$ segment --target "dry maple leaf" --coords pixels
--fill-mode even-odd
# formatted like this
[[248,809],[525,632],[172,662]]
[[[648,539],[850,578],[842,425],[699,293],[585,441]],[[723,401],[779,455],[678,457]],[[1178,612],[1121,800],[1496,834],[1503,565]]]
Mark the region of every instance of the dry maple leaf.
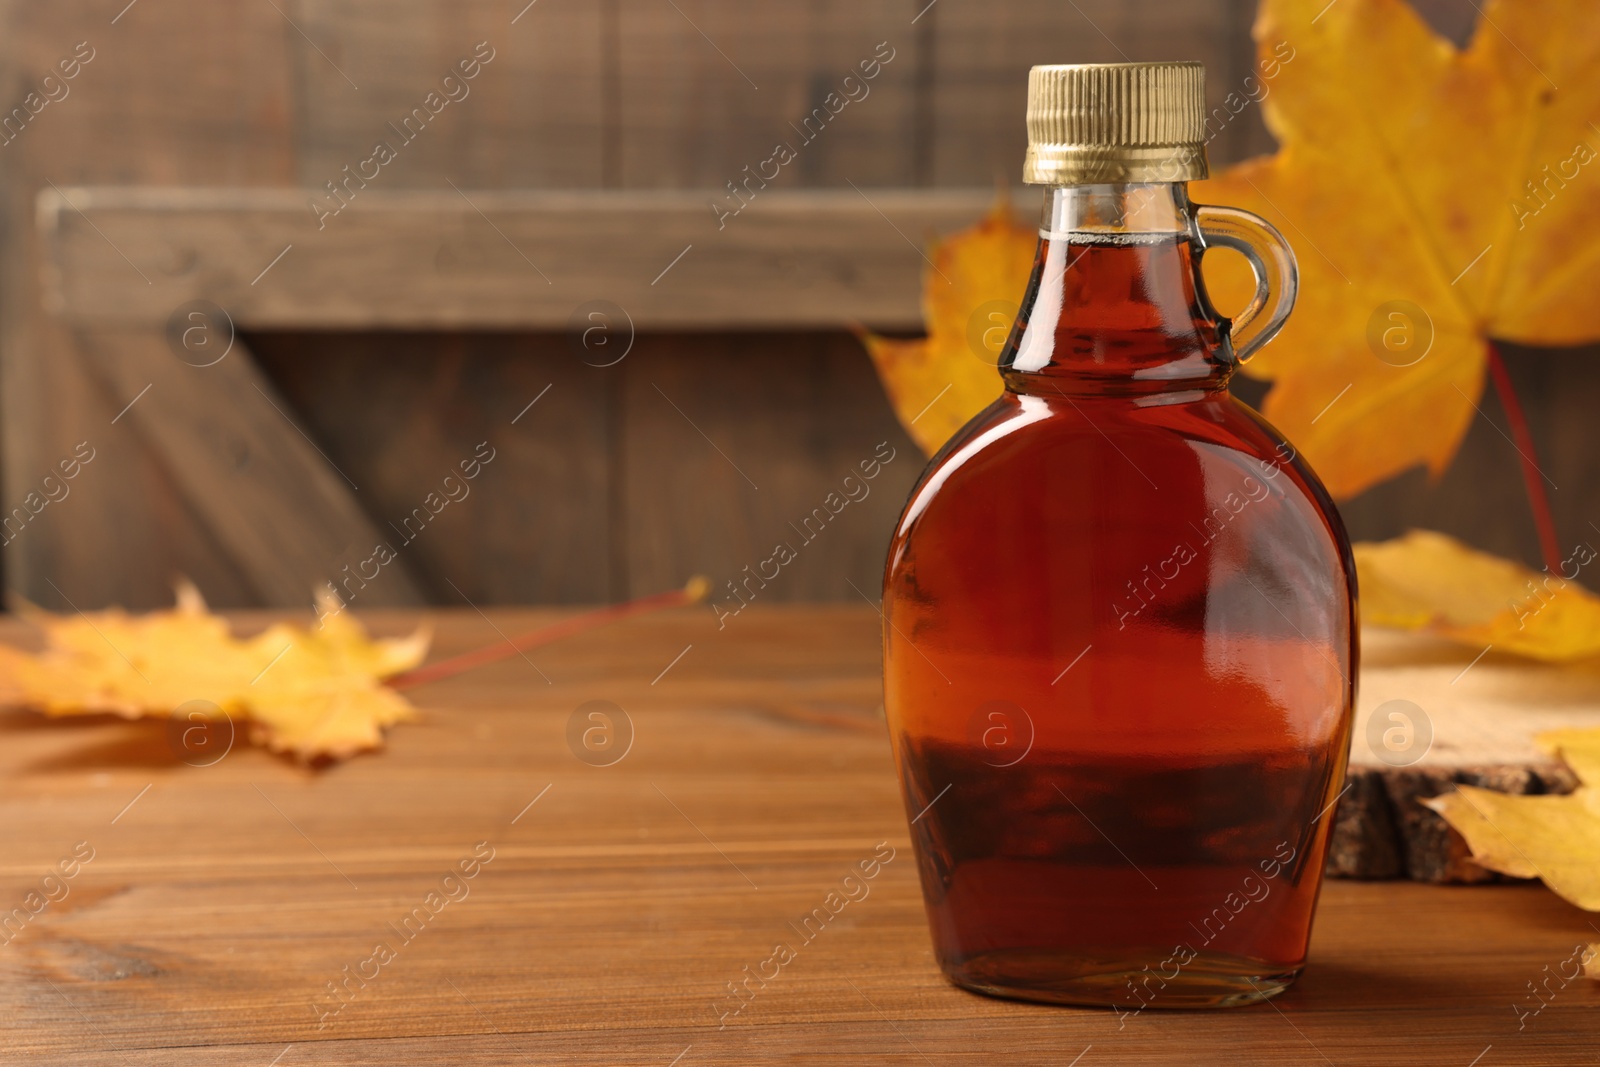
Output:
[[[1253,34],[1264,59],[1283,41],[1294,49],[1262,103],[1265,121],[1282,148],[1272,157],[1246,162],[1193,189],[1196,201],[1247,207],[1275,223],[1295,245],[1301,273],[1300,301],[1279,338],[1248,365],[1247,372],[1274,381],[1263,413],[1299,447],[1335,497],[1343,498],[1421,463],[1436,475],[1448,465],[1466,431],[1483,388],[1489,338],[1534,345],[1572,345],[1600,338],[1600,303],[1593,296],[1600,255],[1600,77],[1600,5],[1591,0],[1485,0],[1472,41],[1462,50],[1435,34],[1403,0],[1346,0],[1330,5],[1293,0],[1263,0]],[[1239,262],[1208,262],[1207,281],[1220,307],[1242,306],[1251,284]]]
[[1382,543],[1358,543],[1353,547],[1361,591],[1360,609],[1363,622],[1372,625],[1427,630],[1474,647],[1488,646],[1546,661],[1572,661],[1600,654],[1600,598],[1571,579],[1597,555],[1588,545],[1579,545],[1564,562],[1561,574],[1549,574],[1473,549],[1438,532],[1415,530],[1400,538]]
[[381,681],[416,666],[424,658],[430,640],[424,631],[403,639],[370,639],[361,625],[334,603],[320,604],[321,625],[315,631],[280,623],[249,639],[233,638],[226,621],[208,613],[196,589],[183,585],[175,609],[134,616],[117,609],[66,617],[39,612],[32,618],[45,632],[47,648],[35,656],[0,645],[0,678],[8,679],[9,688],[0,688],[0,701],[56,715],[111,713],[130,718],[172,715],[180,706],[191,712],[199,701],[216,706],[216,715],[249,722],[256,741],[303,759],[342,758],[382,744],[382,728],[415,715],[411,705]]
[[1569,795],[1509,795],[1462,784],[1455,792],[1421,801],[1442,816],[1466,841],[1477,864],[1514,877],[1539,878],[1560,897],[1586,910],[1600,910],[1600,729],[1554,731],[1538,735],[1540,745],[1563,759],[1582,783]]
[[1037,228],[1016,226],[1008,200],[1001,196],[984,220],[934,245],[923,283],[923,316],[928,336],[924,339],[901,340],[861,334],[900,422],[925,454],[932,454],[974,415],[999,396],[1003,385],[995,366],[1030,276],[1038,237]]
[[[1278,72],[1261,108],[1281,150],[1192,185],[1194,201],[1245,207],[1275,222],[1297,249],[1301,282],[1298,304],[1279,337],[1246,366],[1246,372],[1273,382],[1262,411],[1299,448],[1335,497],[1344,498],[1419,464],[1437,476],[1455,455],[1482,393],[1490,338],[1533,345],[1572,345],[1600,338],[1600,303],[1590,296],[1600,264],[1600,173],[1600,81],[1589,74],[1600,58],[1600,5],[1588,0],[1486,0],[1472,43],[1463,51],[1434,33],[1404,0],[1345,0],[1328,6],[1296,0],[1263,0],[1254,33],[1264,61],[1270,58]],[[992,364],[1003,337],[980,311],[1014,305],[1024,291],[1037,236],[997,211],[978,226],[936,246],[923,290],[927,341],[866,340],[898,416],[929,454],[1000,392]],[[1220,309],[1245,307],[1254,283],[1238,256],[1204,257],[1207,285]]]

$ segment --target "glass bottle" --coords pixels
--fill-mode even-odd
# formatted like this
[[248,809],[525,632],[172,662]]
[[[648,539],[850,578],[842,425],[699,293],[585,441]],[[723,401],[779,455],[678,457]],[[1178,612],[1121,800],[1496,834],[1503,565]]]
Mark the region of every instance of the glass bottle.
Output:
[[[1191,205],[1185,182],[1205,177],[1203,69],[1196,63],[1034,67],[1030,76],[1027,181],[1049,185],[1035,267],[998,365],[1006,389],[933,457],[910,496],[891,543],[884,584],[885,704],[938,961],[954,983],[993,995],[1117,1008],[1234,1006],[1283,991],[1302,969],[1349,745],[1356,662],[1355,577],[1347,537],[1327,492],[1280,434],[1226,390],[1232,370],[1278,331],[1294,300],[1297,273],[1289,246],[1270,224],[1242,210]],[[1219,244],[1244,253],[1257,275],[1256,297],[1232,322],[1211,307],[1198,270],[1203,252]]]

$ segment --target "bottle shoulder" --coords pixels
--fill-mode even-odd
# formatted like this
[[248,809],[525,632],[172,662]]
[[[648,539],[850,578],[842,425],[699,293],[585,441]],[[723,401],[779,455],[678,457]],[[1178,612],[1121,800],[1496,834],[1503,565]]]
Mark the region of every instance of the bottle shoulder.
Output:
[[1214,510],[1273,499],[1276,524],[1307,527],[1303,535],[1322,542],[1348,558],[1348,540],[1331,498],[1291,444],[1258,414],[1223,390],[1164,395],[1157,402],[1004,394],[966,425],[932,458],[912,491],[896,531],[897,543],[925,522],[971,525],[1026,521],[1049,529],[1092,523],[1102,528],[1134,520],[1146,526],[1188,525]]
[[1071,472],[1075,466],[1119,455],[1131,476],[1156,483],[1153,473],[1140,471],[1133,452],[1168,465],[1188,466],[1190,457],[1201,454],[1247,467],[1265,465],[1291,474],[1308,492],[1319,493],[1322,487],[1292,444],[1262,417],[1226,391],[1197,391],[1144,398],[1094,398],[1004,393],[965,425],[930,459],[919,485],[935,481],[942,488],[1006,473],[1032,472],[1056,477]]
[[1129,641],[1150,626],[1210,635],[1225,644],[1240,633],[1274,634],[1286,640],[1318,639],[1343,648],[1354,620],[1355,570],[1347,536],[1331,499],[1289,444],[1259,416],[1223,392],[1186,402],[1155,405],[1040,401],[1038,397],[1003,397],[968,425],[932,460],[912,493],[891,542],[885,574],[885,604],[896,624],[925,636],[942,631],[951,612],[982,619],[987,632],[1027,645],[1038,626],[1057,634],[1105,630]]

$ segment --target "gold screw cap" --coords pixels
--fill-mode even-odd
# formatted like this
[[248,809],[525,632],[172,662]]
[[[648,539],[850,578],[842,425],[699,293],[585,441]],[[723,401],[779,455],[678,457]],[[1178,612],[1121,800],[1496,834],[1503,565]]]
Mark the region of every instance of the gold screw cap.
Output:
[[1206,178],[1204,68],[1199,62],[1038,65],[1030,70],[1027,112],[1029,143],[1024,166],[1024,182],[1045,185],[1186,181]]

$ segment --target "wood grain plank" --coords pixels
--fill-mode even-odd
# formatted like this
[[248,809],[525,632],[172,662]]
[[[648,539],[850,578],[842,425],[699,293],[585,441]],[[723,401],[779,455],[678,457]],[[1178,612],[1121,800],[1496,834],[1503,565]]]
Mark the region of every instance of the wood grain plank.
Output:
[[[96,849],[63,900],[40,913],[0,953],[0,1049],[42,1064],[370,1064],[400,1062],[712,1063],[1062,1063],[1085,1052],[1097,1062],[1224,1064],[1468,1064],[1492,1045],[1493,1063],[1555,1065],[1585,1063],[1592,1055],[1592,991],[1571,983],[1524,1021],[1515,1013],[1533,982],[1591,937],[1582,913],[1536,887],[1490,886],[1460,892],[1407,884],[1330,883],[1325,889],[1306,976],[1272,1008],[1130,1016],[984,999],[947,986],[934,965],[878,705],[878,617],[869,608],[758,608],[723,632],[703,607],[634,620],[533,653],[549,684],[518,658],[413,692],[426,717],[394,731],[387,750],[317,774],[241,747],[210,768],[183,766],[152,724],[0,716],[8,846],[0,862],[0,901],[16,901],[78,840]],[[729,982],[744,978],[860,857],[882,839],[897,849],[874,882],[721,1029]],[[319,1030],[315,998],[362,960],[479,840],[491,841],[495,858]],[[581,764],[564,740],[571,711],[587,699],[610,699],[630,715],[636,733],[630,754],[609,768]],[[559,617],[553,612],[495,612],[490,621],[468,610],[433,614],[444,656]],[[418,616],[395,612],[371,617],[380,632],[404,632]],[[687,644],[694,646],[663,679],[658,672]]]
[[[644,0],[622,0],[619,6],[622,183],[629,188],[700,187],[725,195],[730,180],[758,199],[767,192],[759,173],[781,143],[794,152],[794,160],[765,168],[773,186],[783,189],[819,185],[912,184],[911,122],[917,46],[909,0],[869,0],[868,4],[826,0],[799,5],[712,0],[666,5]],[[750,174],[758,175],[753,185],[743,186]]]
[[[778,540],[804,550],[760,596],[778,601],[855,598],[877,586],[889,529],[923,461],[894,419],[856,338],[842,333],[707,333],[628,336],[616,329],[611,352],[583,350],[570,335],[342,333],[256,333],[250,344],[321,448],[358,483],[379,526],[403,520],[438,479],[487,438],[499,457],[464,506],[404,547],[418,580],[437,603],[594,602],[646,594],[681,585],[694,572],[714,577],[719,589],[770,557]],[[841,481],[885,443],[897,458],[871,483]],[[753,471],[763,489],[748,502],[749,487],[695,426]],[[827,510],[828,493],[864,492],[864,500],[846,505],[837,524]],[[381,419],[351,418],[358,411],[382,411]],[[829,515],[823,537],[813,509]]]
[[[200,5],[140,4],[128,10],[86,0],[43,4],[6,3],[1,13],[0,66],[7,113],[54,73],[53,97],[18,136],[0,149],[0,439],[0,494],[12,508],[80,441],[107,445],[78,494],[55,516],[43,512],[40,529],[0,552],[5,587],[36,602],[65,607],[52,583],[86,606],[117,600],[145,607],[167,600],[169,578],[182,567],[225,602],[242,602],[250,595],[240,571],[188,512],[184,498],[161,463],[115,416],[131,397],[107,392],[69,335],[42,316],[40,278],[41,248],[33,225],[36,193],[51,183],[91,182],[267,184],[292,181],[290,88],[279,15],[268,5],[231,0]],[[61,62],[78,52],[94,58],[77,64],[75,78],[59,80]]]
[[[296,66],[302,108],[298,127],[300,184],[319,190],[371,156],[379,140],[394,149],[395,161],[368,170],[371,189],[448,188],[447,181],[468,189],[519,187],[592,187],[600,185],[601,97],[601,36],[599,7],[592,4],[473,2],[469,0],[299,0],[295,20],[327,58],[301,39]],[[358,197],[368,191],[358,182],[348,190]]]
[[50,5],[6,4],[6,61],[17,76],[7,111],[84,42],[87,60],[64,86],[64,98],[45,107],[14,142],[4,146],[7,176],[28,199],[39,187],[101,181],[140,184],[208,183],[253,186],[293,182],[292,134],[293,108],[286,38],[295,34],[273,6],[234,0],[203,4],[110,5],[93,0],[64,0]]
[[721,191],[724,182],[735,178],[745,163],[755,164],[771,155],[773,143],[786,129],[780,113],[803,76],[799,74],[804,7],[796,5],[741,5],[720,0],[659,4],[643,0],[618,0],[618,47],[621,93],[620,107],[621,177],[623,188],[700,188]]
[[[335,468],[292,418],[239,339],[220,361],[205,367],[192,366],[175,356],[164,334],[86,331],[78,338],[87,358],[116,394],[139,398],[124,413],[181,489],[188,508],[237,565],[258,603],[285,606],[309,603],[312,592],[331,582],[343,585],[342,565],[366,559],[387,535],[369,520],[357,502],[359,486]],[[383,580],[361,588],[361,596],[373,605],[416,603],[420,594],[403,558],[382,568]]]
[[[844,326],[858,321],[884,327],[917,327],[923,258],[919,241],[972,224],[992,204],[992,191],[878,191],[868,198],[855,191],[768,192],[722,231],[704,193],[506,192],[364,193],[320,231],[303,192],[289,190],[97,189],[41,193],[39,222],[48,252],[47,299],[52,309],[76,322],[156,325],[187,300],[204,297],[224,307],[242,327],[564,328],[577,305],[603,298],[623,307],[637,328]],[[147,268],[148,284],[121,255]]]
[[829,92],[850,100],[820,134],[808,134],[795,144],[800,182],[808,187],[853,184],[867,188],[923,185],[917,157],[917,117],[928,91],[918,80],[917,71],[932,40],[920,34],[913,20],[927,0],[891,0],[865,5],[847,0],[819,0],[809,6],[808,40],[811,58],[807,91],[793,120],[806,134],[805,116],[818,123],[815,108],[828,105]]
[[[629,580],[636,592],[679,585],[691,572],[709,575],[720,610],[737,612],[747,600],[877,600],[889,533],[925,460],[892,416],[857,341],[847,335],[738,334],[720,337],[645,337],[624,365],[622,412]],[[862,464],[876,476],[864,479]]]
[[[8,334],[15,342],[27,337],[29,359],[15,359],[4,381],[14,383],[4,402],[28,409],[23,398],[33,398],[32,408],[4,418],[7,432],[27,439],[16,447],[6,444],[5,517],[11,519],[0,554],[9,591],[32,603],[62,611],[119,604],[135,610],[171,604],[173,581],[183,576],[197,583],[217,604],[253,604],[257,594],[247,578],[194,513],[181,486],[131,418],[123,413],[149,382],[107,381],[77,337],[60,323],[41,318]],[[63,479],[79,455],[93,456],[72,479]],[[33,516],[19,527],[16,509]]]
[[[583,350],[561,335],[350,333],[334,334],[270,333],[250,335],[252,349],[316,441],[361,487],[367,510],[433,603],[594,603],[627,594],[611,585],[613,496],[608,485],[614,414],[607,368],[582,363]],[[434,493],[438,521],[415,512]],[[358,409],[378,417],[352,418]]]
[[1205,0],[1202,4],[1180,0],[1088,0],[1066,5],[1049,0],[1017,0],[1001,5],[939,4],[929,15],[936,19],[937,68],[933,110],[936,121],[934,183],[938,185],[1014,184],[1018,179],[1026,146],[1025,107],[1028,68],[1034,64],[1192,59],[1207,64],[1209,100],[1219,103],[1230,87],[1224,72],[1232,72],[1233,42],[1248,30],[1232,0]]

